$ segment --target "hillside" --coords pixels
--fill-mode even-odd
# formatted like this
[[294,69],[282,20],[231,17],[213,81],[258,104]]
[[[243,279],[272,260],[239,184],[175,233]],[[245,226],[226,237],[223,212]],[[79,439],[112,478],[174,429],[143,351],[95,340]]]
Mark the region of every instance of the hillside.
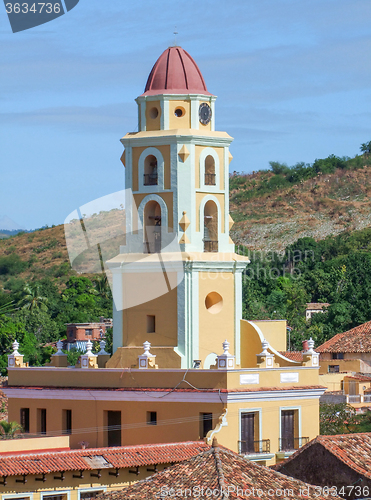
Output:
[[[271,171],[262,171],[247,175],[233,175],[230,180],[230,211],[235,223],[232,229],[231,236],[235,243],[245,245],[252,250],[283,251],[286,246],[303,237],[311,237],[318,241],[330,235],[336,235],[345,231],[349,232],[371,226],[371,160],[362,158],[364,165],[356,169],[337,168],[333,173],[324,174],[319,173],[314,177],[289,184],[281,175],[276,175]],[[280,183],[287,185],[281,187]]]

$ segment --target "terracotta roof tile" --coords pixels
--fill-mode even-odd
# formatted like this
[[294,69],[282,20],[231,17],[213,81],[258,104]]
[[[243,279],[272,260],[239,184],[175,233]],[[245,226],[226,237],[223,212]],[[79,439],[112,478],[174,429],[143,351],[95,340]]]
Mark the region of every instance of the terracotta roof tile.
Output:
[[279,351],[280,353],[281,354],[287,358],[293,361],[302,362],[303,360],[303,351]]
[[92,470],[96,468],[88,463],[84,458],[95,457],[102,457],[109,464],[108,468],[124,468],[178,462],[192,457],[201,451],[211,449],[202,441],[185,442],[129,446],[78,450],[47,452],[32,454],[32,452],[21,455],[17,454],[4,456],[0,455],[0,476],[10,476],[28,474],[39,474],[52,472],[69,471]]
[[316,348],[317,352],[334,352],[348,353],[346,352],[360,353],[371,352],[371,320],[350,330],[336,335],[320,346]]
[[[165,470],[122,490],[106,493],[100,496],[100,500],[112,500],[141,499],[154,500],[163,497],[172,497],[164,493],[174,491],[173,497],[235,499],[266,500],[278,499],[295,500],[302,497],[305,490],[305,498],[322,500],[326,497],[318,496],[315,487],[277,472],[268,468],[246,460],[235,453],[222,447],[214,447],[206,451],[202,452],[190,459],[170,467]],[[334,499],[339,499],[339,497],[330,497]]]
[[285,465],[289,462],[293,460],[300,454],[305,453],[305,450],[317,443],[321,444],[325,448],[342,462],[355,471],[365,477],[371,478],[371,433],[355,433],[353,434],[334,435],[324,436],[318,436],[295,452],[290,458],[274,467],[276,471],[284,470]]
[[331,304],[327,303],[307,303],[306,306],[306,310],[321,310],[325,307],[327,307]]

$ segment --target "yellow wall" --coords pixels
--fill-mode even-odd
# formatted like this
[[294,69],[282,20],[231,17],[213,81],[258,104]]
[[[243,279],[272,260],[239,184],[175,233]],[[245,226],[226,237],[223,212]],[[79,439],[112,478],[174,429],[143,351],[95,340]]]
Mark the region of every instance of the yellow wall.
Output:
[[262,332],[264,337],[269,343],[271,347],[278,351],[286,351],[286,327],[287,325],[286,320],[254,320],[253,322],[259,327]]
[[[146,105],[146,131],[160,130],[161,126],[161,108],[160,101],[147,101],[145,105]],[[151,117],[153,109],[157,109],[158,114],[156,118]]]
[[333,360],[326,360],[320,359],[320,374],[328,374],[328,366],[339,365],[339,372],[364,372],[364,368],[365,369],[370,372],[370,366],[363,366],[364,364],[359,359],[347,360],[341,360],[337,359]]
[[[226,339],[231,343],[230,354],[234,354],[234,277],[233,273],[209,272],[199,272],[199,359],[204,360],[209,353],[214,352],[218,354],[222,354],[222,343]],[[210,313],[205,304],[206,296],[212,292],[216,292],[223,297],[223,305],[220,311],[215,314]]]
[[[191,105],[190,101],[184,100],[169,100],[169,130],[175,129],[184,128],[191,128]],[[179,117],[175,116],[175,110],[178,108],[183,108],[185,112],[183,116]]]

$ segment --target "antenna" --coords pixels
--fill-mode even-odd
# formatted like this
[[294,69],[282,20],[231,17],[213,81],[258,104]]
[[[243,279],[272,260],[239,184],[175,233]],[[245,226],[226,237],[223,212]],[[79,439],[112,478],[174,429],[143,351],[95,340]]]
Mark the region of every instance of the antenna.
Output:
[[174,36],[174,47],[178,46],[177,45],[177,39],[178,31],[177,33],[177,28],[175,25],[175,31],[173,32]]

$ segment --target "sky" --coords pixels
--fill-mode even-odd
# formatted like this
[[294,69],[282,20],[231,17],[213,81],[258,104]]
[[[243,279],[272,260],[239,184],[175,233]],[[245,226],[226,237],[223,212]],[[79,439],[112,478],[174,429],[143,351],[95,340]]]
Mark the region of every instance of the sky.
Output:
[[371,2],[367,0],[202,0],[138,0],[131,2],[120,0],[81,0],[70,12],[47,24],[13,34],[4,8],[0,4],[0,218],[7,215],[25,229],[63,223],[67,215],[86,203],[124,189],[124,168],[120,161],[123,148],[119,138],[137,129],[137,107],[134,99],[142,93],[150,70],[161,53],[174,42],[174,31],[179,32],[176,42],[191,54],[203,74],[208,90],[216,96],[216,130],[226,130],[233,138],[231,171],[248,172],[269,168],[269,161],[279,161],[292,165],[299,161],[310,162],[330,155],[353,156],[359,152],[360,143],[371,141]]

